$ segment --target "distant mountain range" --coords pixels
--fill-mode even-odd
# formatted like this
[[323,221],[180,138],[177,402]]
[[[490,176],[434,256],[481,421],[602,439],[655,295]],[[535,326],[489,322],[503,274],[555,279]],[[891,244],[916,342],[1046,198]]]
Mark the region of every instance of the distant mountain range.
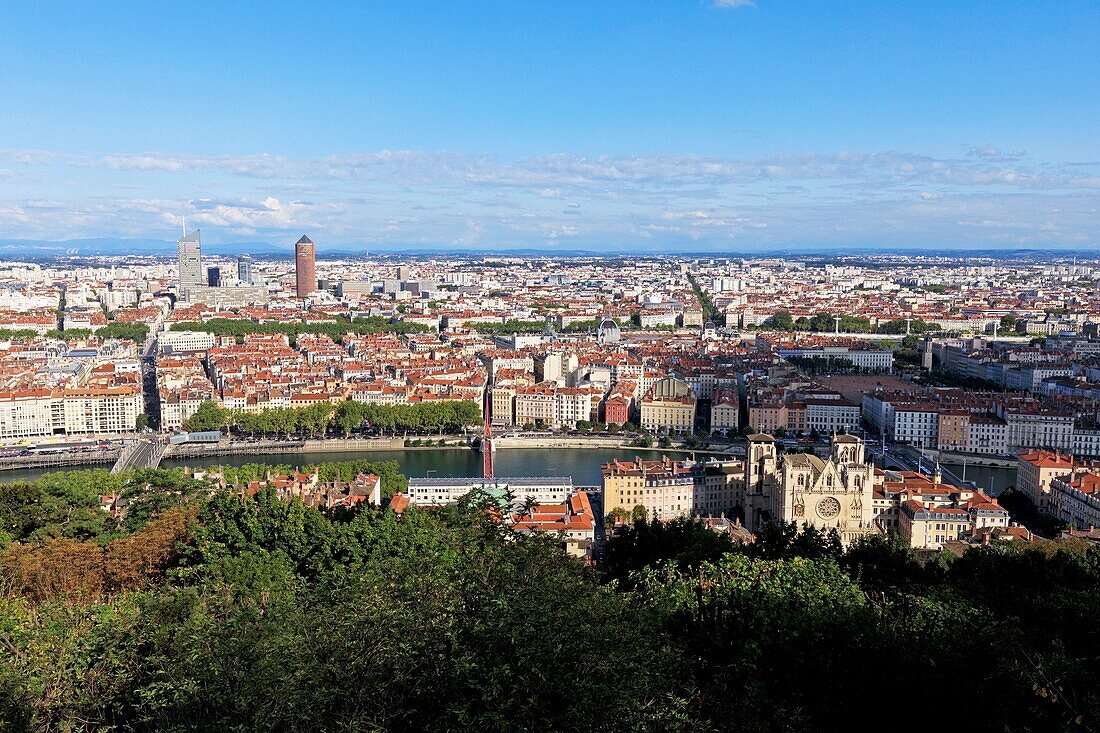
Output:
[[[504,246],[492,248],[449,245],[367,244],[342,243],[331,248],[320,245],[317,252],[320,258],[354,257],[369,253],[373,255],[448,255],[465,257],[490,255],[528,257],[657,256],[702,257],[772,257],[823,258],[884,255],[895,255],[1026,260],[1078,257],[1084,259],[1097,259],[1096,249],[1029,248],[1009,249],[978,249],[919,247],[895,247],[866,245],[814,247],[810,245],[748,250],[716,249],[673,251],[667,248],[647,248],[629,245],[566,249],[554,247]],[[176,252],[176,242],[159,239],[102,237],[58,241],[18,239],[0,239],[0,259],[49,259],[61,256],[173,256]],[[203,254],[233,256],[246,252],[255,257],[293,257],[293,244],[273,244],[264,240],[203,244]]]

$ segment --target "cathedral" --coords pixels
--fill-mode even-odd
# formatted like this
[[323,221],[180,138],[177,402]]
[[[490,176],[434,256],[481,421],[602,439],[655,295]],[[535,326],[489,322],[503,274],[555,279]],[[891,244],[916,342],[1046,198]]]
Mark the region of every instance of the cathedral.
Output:
[[801,526],[810,526],[823,530],[836,530],[845,545],[862,536],[877,532],[873,519],[872,495],[875,474],[873,465],[865,461],[865,447],[862,439],[848,435],[834,436],[829,459],[824,459],[812,454],[798,453],[777,455],[775,440],[771,435],[757,434],[749,437],[745,471],[745,489],[744,504],[747,527],[755,532],[767,521],[794,522]]

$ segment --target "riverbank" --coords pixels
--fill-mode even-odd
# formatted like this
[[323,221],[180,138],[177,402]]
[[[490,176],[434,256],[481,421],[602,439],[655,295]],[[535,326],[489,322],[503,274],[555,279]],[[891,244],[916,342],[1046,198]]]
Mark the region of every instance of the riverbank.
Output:
[[[164,453],[164,459],[199,457],[203,456],[298,453],[361,452],[402,450],[406,447],[402,438],[379,438],[375,439],[268,440],[223,440],[216,443],[191,443],[177,445],[169,444]],[[454,446],[469,450],[467,445]],[[445,447],[433,446],[437,449]]]
[[[470,436],[456,435],[444,435],[435,437],[417,438],[324,439],[291,441],[281,440],[224,440],[211,444],[193,443],[168,446],[164,455],[165,459],[258,454],[321,453],[379,452],[400,451],[473,450],[466,442]],[[736,451],[737,446],[719,447],[705,449],[688,447],[681,443],[667,448],[656,447],[646,448],[631,445],[633,438],[623,439],[610,436],[543,436],[521,437],[495,437],[494,442],[497,449],[512,449],[651,450],[675,453],[694,453],[710,455],[727,455]],[[428,445],[409,445],[415,441],[425,441]],[[438,445],[439,440],[447,441],[445,445]]]
[[107,463],[113,464],[117,459],[120,453],[119,449],[110,450],[44,455],[31,455],[0,458],[0,471],[16,471],[29,469],[76,468],[87,465],[97,465]]
[[534,436],[532,437],[504,437],[494,438],[494,442],[498,449],[550,449],[554,448],[591,449],[654,450],[668,452],[725,455],[736,452],[738,447],[742,448],[741,453],[743,453],[743,446],[728,445],[709,448],[691,448],[681,443],[665,448],[654,446],[650,448],[641,448],[631,444],[634,438],[623,439],[610,436]]
[[932,449],[924,449],[923,454],[924,460],[934,460],[946,464],[965,465],[979,467],[1013,469],[1017,468],[1017,460],[1013,458],[999,457],[986,455],[947,451],[940,451]]

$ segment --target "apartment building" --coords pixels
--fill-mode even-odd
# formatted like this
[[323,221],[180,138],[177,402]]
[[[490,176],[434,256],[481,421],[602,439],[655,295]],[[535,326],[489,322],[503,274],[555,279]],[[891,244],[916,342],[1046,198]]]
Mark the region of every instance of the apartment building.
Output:
[[60,388],[43,388],[0,391],[0,439],[14,439],[66,435],[108,434],[134,432],[138,416],[144,412],[144,401],[140,384],[113,385]]
[[605,514],[619,508],[631,513],[637,505],[645,508],[647,518],[665,520],[688,516],[693,512],[696,499],[696,484],[702,481],[704,470],[701,464],[690,462],[674,462],[665,455],[661,460],[649,461],[638,458],[633,461],[614,460],[602,467],[604,507]]
[[740,406],[737,390],[733,389],[716,389],[711,398],[711,407],[710,424],[711,430],[736,430],[739,426],[739,412]]
[[1038,450],[1020,454],[1017,461],[1017,475],[1016,488],[1028,496],[1039,511],[1050,513],[1052,508],[1050,497],[1051,491],[1051,483],[1055,478],[1069,474],[1074,466],[1073,457],[1046,450]]
[[690,433],[694,431],[697,400],[692,390],[684,381],[674,377],[667,377],[654,383],[642,398],[640,405],[640,420],[643,427],[653,432],[664,431],[678,433]]
[[1100,467],[1093,466],[1079,469],[1054,478],[1050,482],[1049,507],[1050,514],[1074,528],[1081,530],[1090,530],[1100,527]]

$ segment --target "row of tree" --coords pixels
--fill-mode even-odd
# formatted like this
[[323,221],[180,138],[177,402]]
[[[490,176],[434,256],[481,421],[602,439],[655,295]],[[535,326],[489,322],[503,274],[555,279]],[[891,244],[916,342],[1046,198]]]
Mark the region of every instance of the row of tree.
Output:
[[[93,335],[101,339],[129,339],[141,343],[148,334],[149,327],[145,323],[130,323],[114,322],[95,330],[75,328],[62,331],[58,329],[51,329],[43,334],[46,338],[61,339],[78,339],[87,338]],[[39,336],[39,332],[29,329],[0,329],[0,339],[20,339],[33,338]]]
[[38,332],[32,329],[14,329],[0,328],[0,339],[8,340],[9,339],[20,339],[33,338],[39,335]]
[[[832,332],[839,326],[833,314],[822,311],[811,317],[802,316],[796,319],[787,310],[780,310],[763,322],[760,327],[767,329],[786,331]],[[873,325],[868,318],[846,315],[841,315],[839,323],[840,332],[854,333],[905,334],[907,327],[905,319],[896,319]],[[917,334],[943,330],[939,323],[927,322],[918,319],[910,319],[908,326],[910,333]]]
[[543,320],[525,320],[511,319],[502,323],[490,322],[473,323],[472,327],[475,332],[485,335],[493,335],[508,336],[514,334],[537,334],[544,331],[547,323]]
[[184,425],[185,430],[204,431],[218,430],[251,436],[289,436],[303,434],[319,437],[337,431],[346,437],[356,430],[366,428],[385,433],[453,433],[481,423],[482,415],[479,405],[471,400],[437,400],[418,403],[390,405],[369,404],[350,400],[335,405],[327,402],[301,407],[267,409],[256,413],[223,407],[212,401],[203,402]]
[[808,375],[829,374],[880,374],[889,371],[889,368],[879,368],[863,366],[855,364],[849,359],[830,356],[815,356],[808,356],[788,357],[787,361],[797,366],[801,372]]
[[148,324],[137,322],[124,322],[114,321],[105,326],[100,328],[95,331],[96,336],[102,339],[128,339],[140,343],[144,341],[148,334],[149,328]]
[[170,329],[178,331],[199,331],[221,336],[235,336],[239,342],[248,334],[280,334],[288,336],[292,344],[300,334],[324,334],[337,343],[345,334],[365,335],[385,332],[401,334],[426,332],[430,329],[426,325],[399,321],[395,322],[379,316],[372,316],[351,319],[337,318],[334,322],[316,323],[257,323],[249,320],[227,319],[213,319],[203,322],[182,322],[173,324]]
[[724,324],[724,315],[714,304],[707,292],[700,286],[694,274],[688,273],[687,278],[698,300],[703,311],[704,321],[708,321],[720,326]]

